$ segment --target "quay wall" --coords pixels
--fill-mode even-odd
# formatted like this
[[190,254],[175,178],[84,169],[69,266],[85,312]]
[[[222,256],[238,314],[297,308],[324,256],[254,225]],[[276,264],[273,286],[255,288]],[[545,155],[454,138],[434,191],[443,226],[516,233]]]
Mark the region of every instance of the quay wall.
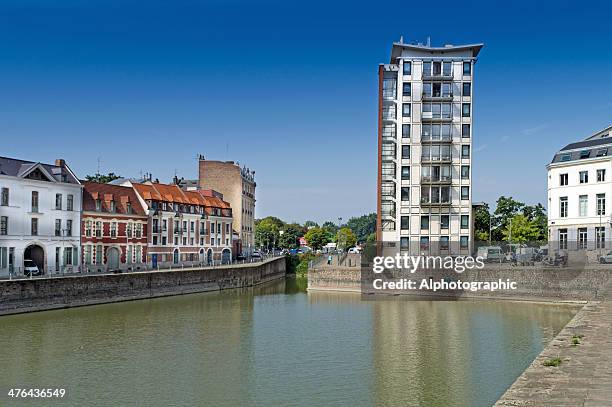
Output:
[[146,271],[121,274],[81,275],[60,277],[10,280],[0,281],[0,315],[37,311],[123,301],[237,288],[253,286],[286,277],[286,261],[284,256],[259,263],[220,266],[211,268],[194,268],[163,271]]

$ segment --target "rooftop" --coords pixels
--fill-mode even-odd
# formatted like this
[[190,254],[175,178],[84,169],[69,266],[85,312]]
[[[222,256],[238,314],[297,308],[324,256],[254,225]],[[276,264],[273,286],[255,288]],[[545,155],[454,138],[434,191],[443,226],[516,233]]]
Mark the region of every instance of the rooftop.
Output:
[[576,161],[591,158],[598,158],[612,156],[612,125],[586,138],[585,140],[568,144],[555,154],[551,163],[555,163]]
[[454,53],[464,51],[471,51],[473,58],[476,58],[482,48],[483,48],[484,44],[480,43],[460,45],[453,45],[449,44],[439,47],[419,43],[407,44],[400,40],[400,42],[394,42],[392,48],[390,63],[395,63],[397,58],[401,57],[401,52],[404,50],[409,50],[418,51],[431,54],[432,56],[447,53]]
[[51,182],[66,183],[80,185],[79,181],[66,164],[64,160],[58,159],[55,164],[48,164],[6,157],[0,157],[0,175],[12,176],[27,179],[32,179]]

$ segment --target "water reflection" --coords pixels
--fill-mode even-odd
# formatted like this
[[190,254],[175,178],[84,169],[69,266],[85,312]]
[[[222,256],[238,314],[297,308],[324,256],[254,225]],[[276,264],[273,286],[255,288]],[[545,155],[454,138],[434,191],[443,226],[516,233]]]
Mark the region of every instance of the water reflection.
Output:
[[[362,301],[360,296],[346,293],[305,293],[305,281],[290,279],[284,282],[252,288],[2,317],[0,333],[0,386],[66,387],[71,395],[61,405],[137,405],[160,406],[209,405],[229,406],[242,405],[376,405],[479,406],[490,405],[535,357],[542,347],[572,316],[572,308],[504,302],[435,302],[392,300]],[[47,400],[29,405],[60,405]]]

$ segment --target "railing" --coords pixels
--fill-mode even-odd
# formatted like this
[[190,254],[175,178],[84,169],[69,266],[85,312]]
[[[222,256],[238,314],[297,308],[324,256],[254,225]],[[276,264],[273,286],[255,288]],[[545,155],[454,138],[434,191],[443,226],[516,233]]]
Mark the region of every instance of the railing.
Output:
[[432,135],[422,134],[421,139],[421,141],[426,142],[452,142],[452,137],[449,135]]

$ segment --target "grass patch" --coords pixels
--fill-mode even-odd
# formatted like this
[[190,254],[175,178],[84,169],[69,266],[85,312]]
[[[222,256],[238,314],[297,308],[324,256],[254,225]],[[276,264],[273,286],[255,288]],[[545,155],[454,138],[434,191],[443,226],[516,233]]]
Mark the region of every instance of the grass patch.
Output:
[[574,335],[572,338],[572,346],[576,346],[580,344],[581,343],[581,339],[585,336],[581,335]]
[[558,367],[562,362],[563,361],[559,358],[551,358],[553,359],[546,360],[543,364],[544,366],[551,367]]

